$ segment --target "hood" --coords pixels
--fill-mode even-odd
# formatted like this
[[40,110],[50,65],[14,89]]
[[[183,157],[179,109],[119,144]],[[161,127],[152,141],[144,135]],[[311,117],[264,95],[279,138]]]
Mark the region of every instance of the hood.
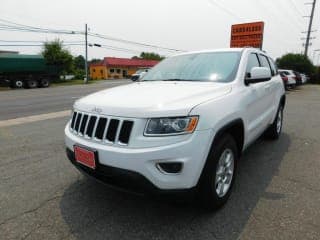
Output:
[[230,84],[210,82],[177,82],[147,81],[145,82],[139,82],[117,87],[104,90],[90,95],[80,99],[75,103],[74,108],[83,111],[121,117],[144,118],[155,117],[186,116],[193,107],[202,103],[222,96],[230,92],[231,88]]

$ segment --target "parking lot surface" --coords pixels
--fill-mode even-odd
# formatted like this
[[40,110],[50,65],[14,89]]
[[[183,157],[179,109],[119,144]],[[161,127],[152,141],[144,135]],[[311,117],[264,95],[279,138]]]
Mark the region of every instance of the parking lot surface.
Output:
[[[69,117],[57,117],[45,120],[19,124],[0,128],[0,239],[211,239],[320,239],[320,86],[306,85],[287,94],[283,134],[278,141],[259,140],[246,151],[240,161],[234,191],[228,203],[221,209],[213,213],[206,212],[192,205],[177,205],[116,191],[83,177],[68,161],[65,154],[63,129]],[[76,98],[101,88],[115,86],[102,83],[106,85],[74,86],[39,90],[13,91],[0,93],[1,105],[0,120],[4,121],[13,118],[59,111],[68,109]],[[12,105],[7,105],[2,101],[13,100]],[[13,96],[20,91],[20,97]]]
[[116,80],[110,80],[102,81],[99,83],[87,85],[77,85],[61,87],[40,88],[32,89],[17,89],[0,92],[0,121],[3,120],[26,116],[53,112],[70,109],[74,101],[80,97],[105,88],[114,87],[119,85],[131,83],[131,81],[127,79],[120,79]]

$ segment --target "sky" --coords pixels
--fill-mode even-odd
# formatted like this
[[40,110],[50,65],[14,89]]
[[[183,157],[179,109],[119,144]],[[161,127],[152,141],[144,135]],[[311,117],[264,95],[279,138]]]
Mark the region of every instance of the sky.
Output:
[[[187,0],[92,0],[88,1],[74,0],[1,0],[0,17],[0,24],[4,24],[1,20],[38,27],[78,31],[83,31],[87,22],[91,34],[96,33],[127,40],[180,50],[189,51],[206,49],[227,48],[230,43],[230,29],[232,24],[243,23],[255,21],[265,21],[265,28],[263,49],[269,53],[274,59],[290,52],[299,53],[303,52],[303,39],[307,35],[302,33],[307,30],[309,18],[303,17],[310,15],[311,6],[303,3],[313,0]],[[142,51],[153,51],[165,56],[170,56],[176,52],[157,48],[150,48],[137,45],[108,40],[89,36],[87,41],[92,44],[96,43],[119,48],[130,49],[125,51],[115,51],[110,49],[95,47],[89,47],[89,59],[109,56],[118,57],[132,57]],[[0,45],[7,44],[24,44],[20,42],[3,42],[7,41],[30,41],[29,44],[37,44],[31,41],[48,41],[58,38],[66,43],[78,41],[84,42],[84,35],[71,35],[22,32],[0,30]],[[314,51],[320,48],[320,1],[316,7],[313,28],[316,32],[312,33],[313,39],[309,52],[309,56],[320,62],[320,51]],[[8,47],[0,46],[0,50],[15,50],[27,54],[35,54],[41,52],[41,47],[32,47],[28,46],[22,47]],[[73,55],[84,55],[85,50],[84,46],[66,46]]]

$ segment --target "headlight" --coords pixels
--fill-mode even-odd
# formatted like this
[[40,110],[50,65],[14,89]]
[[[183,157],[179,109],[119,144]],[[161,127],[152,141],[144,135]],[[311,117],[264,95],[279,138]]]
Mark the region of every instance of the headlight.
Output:
[[198,116],[192,116],[188,117],[183,117],[157,118],[153,118],[148,120],[144,135],[149,136],[154,136],[173,135],[177,135],[181,134],[192,133],[195,129],[197,125],[198,121]]

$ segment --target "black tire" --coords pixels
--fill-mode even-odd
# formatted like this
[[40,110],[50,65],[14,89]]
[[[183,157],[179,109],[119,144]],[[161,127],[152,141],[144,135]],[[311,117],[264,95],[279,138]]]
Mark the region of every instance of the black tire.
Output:
[[50,80],[46,79],[41,79],[40,82],[39,87],[44,88],[46,88],[50,86]]
[[27,88],[32,88],[30,89],[34,88],[37,88],[39,84],[37,80],[27,80],[27,84],[26,82]]
[[[238,152],[237,145],[233,137],[229,134],[225,134],[214,142],[209,153],[207,160],[200,179],[199,185],[199,189],[198,200],[202,206],[208,210],[215,210],[223,206],[227,201],[230,196],[233,186],[236,174],[238,157]],[[219,162],[222,158],[226,151],[232,152],[233,156],[233,173],[231,177],[231,181],[229,186],[225,193],[221,196],[217,193],[218,189],[219,183],[217,183],[217,174],[218,166],[220,166]]]
[[280,137],[282,129],[283,121],[283,112],[284,108],[283,104],[280,104],[280,105],[277,112],[275,119],[271,126],[267,129],[266,134],[265,134],[267,138],[274,140],[276,140]]
[[20,80],[11,80],[10,83],[10,87],[13,88],[23,88],[24,86],[24,81]]

